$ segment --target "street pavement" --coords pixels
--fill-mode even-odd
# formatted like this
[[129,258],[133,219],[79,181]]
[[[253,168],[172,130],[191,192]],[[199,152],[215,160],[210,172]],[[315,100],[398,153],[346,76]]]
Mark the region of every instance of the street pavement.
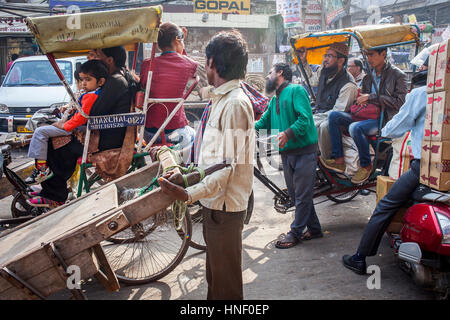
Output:
[[[375,206],[375,193],[365,196],[359,195],[348,203],[336,204],[323,198],[315,199],[317,213],[325,235],[323,238],[306,241],[290,249],[276,249],[274,242],[287,232],[293,219],[293,212],[284,214],[277,213],[273,207],[273,194],[255,178],[254,186],[255,196],[255,207],[249,224],[243,228],[243,265],[244,299],[267,300],[314,300],[318,299],[335,300],[424,300],[433,299],[433,295],[419,287],[399,268],[386,236],[382,240],[378,255],[367,259],[368,266],[373,265],[380,267],[380,285],[374,288],[373,277],[357,275],[343,266],[341,261],[343,254],[352,254],[356,249],[365,226]],[[171,273],[157,282],[136,286],[121,285],[120,291],[110,294],[94,279],[85,279],[82,288],[89,299],[102,300],[205,300],[207,293],[207,286],[205,276],[205,253],[190,247],[183,260]],[[270,178],[281,187],[285,187],[282,173],[266,165],[266,170]],[[0,217],[9,217],[10,197],[0,200]],[[52,299],[67,299],[71,294],[67,291],[62,291],[50,297]]]

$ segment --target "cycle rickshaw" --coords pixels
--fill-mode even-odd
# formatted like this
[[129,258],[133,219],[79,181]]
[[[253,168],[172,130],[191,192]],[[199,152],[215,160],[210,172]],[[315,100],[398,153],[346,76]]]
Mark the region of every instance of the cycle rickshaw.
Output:
[[[73,203],[97,193],[113,183],[118,189],[118,206],[132,205],[151,194],[159,192],[155,185],[156,178],[163,173],[163,168],[178,167],[179,161],[174,164],[174,160],[166,160],[173,164],[165,164],[161,154],[159,163],[145,164],[144,157],[149,155],[148,151],[154,142],[154,138],[144,149],[142,144],[143,132],[148,104],[162,102],[174,102],[178,104],[155,135],[158,136],[198,83],[198,78],[193,80],[183,97],[175,99],[151,99],[149,96],[152,72],[149,72],[143,110],[111,116],[88,117],[85,145],[80,167],[80,183],[78,189],[78,196]],[[123,45],[137,50],[139,43],[153,43],[151,56],[155,57],[156,43],[162,12],[162,6],[155,6],[132,9],[85,13],[72,15],[32,18],[27,19],[28,26],[37,39],[42,51],[46,54],[52,66],[75,104],[79,112],[83,113],[56,62],[56,58],[87,54],[88,50]],[[102,244],[105,255],[118,279],[126,283],[137,284],[154,281],[168,274],[181,260],[189,247],[192,234],[191,218],[189,212],[179,213],[164,209],[146,219],[129,224],[129,227],[108,237]],[[86,168],[93,166],[87,162],[87,152],[91,130],[101,130],[108,126],[98,126],[99,122],[116,126],[133,127],[142,126],[138,132],[138,141],[128,173],[120,179],[120,183],[110,182],[94,190],[89,189],[98,177],[87,177]],[[58,212],[59,207],[46,213],[42,210],[20,217],[1,222],[1,224],[18,225],[21,229],[23,221],[27,225],[36,219]],[[20,178],[6,168],[11,181],[15,183],[23,198],[27,197],[28,186],[22,184]],[[81,27],[77,29],[69,29],[67,20],[79,18]],[[180,180],[181,174],[202,176],[212,171],[204,172],[178,172]],[[140,205],[140,210],[153,210],[151,202],[147,202],[147,207]],[[72,201],[62,207],[72,206]],[[135,65],[137,53],[132,64]],[[135,182],[140,180],[141,187]],[[219,164],[214,170],[225,164]],[[160,206],[156,200],[155,207]],[[185,181],[179,180],[180,184]]]
[[[353,47],[357,46],[357,50],[362,55],[366,69],[369,70],[366,53],[368,49],[388,48],[396,46],[409,45],[415,45],[415,55],[417,55],[420,44],[420,28],[416,25],[384,24],[380,25],[368,25],[314,33],[305,33],[290,38],[294,62],[300,70],[311,93],[311,100],[313,105],[316,99],[303,65],[296,53],[296,48],[305,47],[308,52],[308,63],[313,64],[321,64],[323,56],[330,45],[335,42],[341,42]],[[369,180],[357,185],[353,184],[347,175],[335,172],[326,168],[318,161],[314,191],[314,199],[324,195],[330,200],[337,203],[344,203],[350,201],[364,189],[376,192],[370,189],[376,186],[377,175],[388,175],[389,166],[392,156],[392,148],[390,144],[390,139],[383,138],[380,134],[383,123],[384,108],[381,104],[381,116],[379,121],[378,132],[376,136],[371,136],[367,138],[374,151],[373,160],[374,165]],[[258,165],[254,171],[255,177],[274,193],[274,208],[281,213],[285,213],[294,205],[287,192],[276,185],[265,175],[258,159]],[[260,144],[260,149],[264,156],[271,157],[274,151]],[[373,80],[376,91],[379,97],[379,89]],[[374,77],[369,71],[368,76]]]

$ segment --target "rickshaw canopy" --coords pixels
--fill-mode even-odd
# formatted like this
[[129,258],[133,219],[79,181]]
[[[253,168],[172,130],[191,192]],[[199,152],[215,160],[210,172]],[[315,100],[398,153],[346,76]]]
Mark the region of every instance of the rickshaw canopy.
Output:
[[159,26],[162,14],[162,6],[140,7],[139,8],[72,14],[30,18],[26,19],[27,26],[34,35],[40,47],[44,54],[52,54],[56,58],[84,55],[91,49],[112,47],[121,45],[125,46],[141,42],[146,43],[151,43],[157,41]]
[[[314,33],[306,33],[291,37],[290,41],[293,48],[297,49],[301,47],[307,48],[308,52],[308,62],[312,64],[322,64],[323,56],[330,45],[335,42],[343,42],[348,44],[352,36],[357,39],[360,49],[365,50],[378,47],[389,46],[411,43],[419,43],[419,31],[418,27],[414,25],[385,24],[379,25],[366,25]],[[298,61],[294,54],[293,62],[298,64]]]

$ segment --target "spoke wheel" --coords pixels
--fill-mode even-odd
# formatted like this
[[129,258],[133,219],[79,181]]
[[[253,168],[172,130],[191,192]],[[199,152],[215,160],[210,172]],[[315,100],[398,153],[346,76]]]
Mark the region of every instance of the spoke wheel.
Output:
[[192,229],[190,216],[187,213],[182,220],[181,229],[176,231],[174,221],[174,216],[171,210],[165,210],[121,232],[102,243],[103,248],[106,256],[119,281],[128,284],[143,284],[152,282],[162,278],[171,272],[182,260],[188,248]]

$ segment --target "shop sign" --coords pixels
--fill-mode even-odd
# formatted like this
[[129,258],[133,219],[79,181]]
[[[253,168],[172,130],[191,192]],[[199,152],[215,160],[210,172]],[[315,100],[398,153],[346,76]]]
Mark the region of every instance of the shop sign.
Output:
[[218,13],[239,14],[243,14],[247,15],[250,14],[250,0],[194,0],[194,13],[201,13],[205,12],[212,13]]
[[25,22],[25,18],[21,17],[0,17],[0,32],[3,33],[28,33],[29,31],[27,27]]

